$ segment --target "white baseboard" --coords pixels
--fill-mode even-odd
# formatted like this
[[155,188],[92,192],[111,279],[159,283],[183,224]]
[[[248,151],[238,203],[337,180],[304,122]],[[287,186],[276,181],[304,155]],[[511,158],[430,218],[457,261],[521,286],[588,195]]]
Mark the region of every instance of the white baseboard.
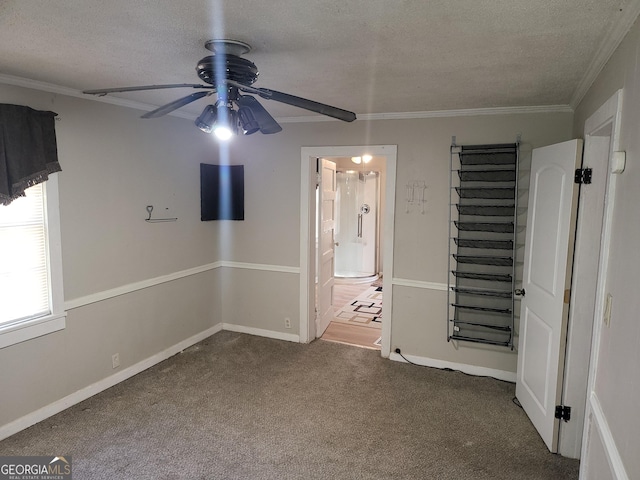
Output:
[[223,330],[232,331],[240,333],[244,333],[258,336],[282,340],[298,343],[300,342],[300,336],[296,334],[291,334],[263,329],[233,324],[223,323],[222,328]]
[[629,480],[623,461],[617,448],[612,434],[598,398],[595,393],[592,393],[589,399],[589,406],[592,414],[591,418],[594,422],[599,433],[613,475],[616,480]]
[[472,375],[476,376],[491,377],[508,382],[515,383],[517,376],[516,372],[512,372],[465,364],[458,363],[418,356],[403,354],[406,359],[397,353],[391,352],[390,357],[391,360],[407,363],[407,360],[418,365],[432,367],[442,369],[450,369]]
[[210,328],[178,343],[136,364],[126,368],[106,378],[79,390],[63,398],[5,425],[0,428],[0,441],[62,411],[135,375],[203,340],[223,329],[222,324],[218,324]]

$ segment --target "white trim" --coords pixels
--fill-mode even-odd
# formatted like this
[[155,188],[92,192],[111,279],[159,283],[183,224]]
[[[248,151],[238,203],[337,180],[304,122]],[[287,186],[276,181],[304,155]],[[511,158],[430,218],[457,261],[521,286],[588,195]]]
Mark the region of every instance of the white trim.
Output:
[[390,356],[392,328],[392,296],[393,292],[392,283],[394,268],[395,219],[396,199],[397,165],[397,145],[389,145],[387,149],[385,179],[385,198],[386,202],[384,214],[383,235],[383,285],[384,297],[382,318],[381,339],[381,356],[385,358]]
[[[605,200],[597,283],[596,292],[596,301],[594,310],[593,327],[589,365],[589,376],[587,386],[587,395],[589,399],[585,413],[582,440],[580,473],[581,479],[585,474],[589,446],[587,440],[592,416],[590,412],[592,403],[590,399],[595,393],[597,370],[599,359],[602,324],[601,320],[604,307],[613,224],[617,175],[610,173],[610,169],[606,168],[609,175],[605,193]],[[611,143],[609,155],[609,161],[615,151],[620,150],[620,138],[623,92],[621,88],[613,95],[594,113],[585,122],[584,137],[595,134],[610,122],[611,124]]]
[[208,264],[183,270],[169,274],[129,284],[66,301],[64,305],[66,310],[70,310],[147,288],[211,270],[222,267],[276,272],[297,274],[301,273],[299,267],[295,267],[271,265],[223,261],[219,261]]
[[186,339],[162,351],[93,384],[81,389],[31,413],[0,427],[0,441],[62,411],[127,379],[163,361],[214,334],[222,330],[222,325],[218,324],[204,331]]
[[[585,136],[594,134],[608,123],[612,123],[614,127],[620,123],[622,110],[623,89],[619,89],[593,114],[585,121],[584,131]],[[619,149],[620,135],[620,129],[613,128],[612,137],[612,151],[616,151]]]
[[628,32],[633,25],[640,14],[640,0],[628,0],[628,5],[621,11],[616,14],[620,16],[608,30],[605,37],[599,47],[580,82],[573,93],[569,106],[574,110],[580,103]]
[[[548,113],[573,113],[574,109],[571,105],[550,105],[478,108],[411,112],[361,113],[357,115],[357,121],[391,120],[461,117],[493,115]],[[110,104],[123,107],[146,111],[154,110],[158,106],[108,95],[100,96],[84,94],[79,90],[48,83],[10,75],[0,74],[0,83],[94,101]],[[291,117],[275,117],[279,123],[303,123],[330,122],[339,120],[325,116],[315,115],[306,115]],[[178,110],[166,114],[172,116],[194,121],[197,115]]]
[[598,398],[595,393],[592,393],[589,400],[589,404],[593,419],[601,438],[611,471],[615,474],[615,480],[629,480],[623,461],[617,448],[612,434]]
[[55,332],[66,328],[66,313],[50,315],[17,322],[13,324],[6,325],[0,328],[0,349]]
[[295,334],[291,334],[275,331],[240,325],[225,323],[222,324],[222,329],[226,331],[230,331],[247,334],[264,337],[298,343],[300,342],[300,336]]
[[397,278],[393,278],[391,283],[395,286],[400,286],[409,287],[442,291],[446,292],[448,288],[447,284],[442,283],[421,281],[407,279]]
[[220,261],[192,268],[157,277],[129,284],[66,301],[64,309],[69,310],[123,295],[154,286],[189,276],[205,272],[219,267],[223,264]]
[[[85,94],[78,90],[53,84],[5,74],[0,74],[0,83],[10,85],[41,91],[94,101],[110,104],[123,107],[146,111],[151,111],[157,108],[157,106],[149,104],[107,95],[100,96]],[[173,116],[195,121],[196,115],[186,114],[185,112],[176,110],[167,114]]]
[[[403,112],[372,113],[370,114],[357,114],[357,121],[394,120],[440,118],[463,117],[493,115],[526,114],[546,113],[572,113],[575,111],[568,105],[544,105],[540,106],[498,107],[429,111]],[[280,123],[298,123],[325,122],[340,121],[336,119],[324,116],[297,116],[295,117],[278,117],[276,120]]]
[[58,172],[50,175],[47,181],[43,183],[46,203],[47,240],[49,267],[49,279],[51,287],[51,304],[52,316],[61,316],[65,315],[64,301],[62,252],[61,241],[60,213],[59,198]]
[[300,318],[299,333],[301,342],[308,343],[315,339],[313,309],[315,308],[310,291],[309,279],[310,275],[315,275],[315,250],[311,248],[311,239],[315,237],[309,220],[313,217],[311,197],[311,184],[315,182],[315,173],[311,168],[310,153],[303,148],[301,154],[301,181],[300,206],[300,261],[299,298]]
[[300,267],[281,266],[277,265],[261,264],[247,263],[239,262],[223,261],[219,262],[221,267],[244,269],[257,270],[275,272],[283,273],[300,274]]
[[402,355],[395,353],[391,353],[389,358],[394,361],[407,363],[407,359],[412,363],[423,366],[444,369],[449,369],[462,372],[466,374],[483,377],[492,377],[504,381],[512,383],[516,383],[517,373],[513,372],[453,362],[430,358],[404,354]]

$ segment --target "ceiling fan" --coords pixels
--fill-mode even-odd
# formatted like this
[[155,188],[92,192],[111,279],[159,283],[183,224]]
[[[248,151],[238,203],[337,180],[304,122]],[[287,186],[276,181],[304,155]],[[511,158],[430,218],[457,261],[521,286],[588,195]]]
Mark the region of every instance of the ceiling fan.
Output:
[[210,40],[205,43],[205,48],[215,53],[201,59],[195,68],[199,78],[207,84],[178,84],[152,85],[86,90],[82,93],[102,96],[110,93],[179,88],[191,88],[200,90],[144,114],[140,118],[156,118],[162,116],[202,98],[217,94],[217,102],[207,105],[194,124],[207,133],[215,133],[220,139],[227,139],[237,133],[239,126],[243,134],[249,135],[259,131],[265,135],[280,132],[282,128],[253,95],[283,103],[348,122],[356,120],[356,113],[307,99],[265,88],[256,88],[251,86],[257,79],[259,73],[255,63],[240,57],[251,50],[250,45],[240,41],[239,40]]

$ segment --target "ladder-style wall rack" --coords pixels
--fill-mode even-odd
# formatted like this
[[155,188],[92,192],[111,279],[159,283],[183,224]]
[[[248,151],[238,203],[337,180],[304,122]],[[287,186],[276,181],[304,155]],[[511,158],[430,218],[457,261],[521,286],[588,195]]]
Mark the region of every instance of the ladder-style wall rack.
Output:
[[503,346],[513,349],[515,297],[517,215],[519,143],[507,144],[458,146],[454,139],[451,146],[450,182],[449,254],[447,339]]

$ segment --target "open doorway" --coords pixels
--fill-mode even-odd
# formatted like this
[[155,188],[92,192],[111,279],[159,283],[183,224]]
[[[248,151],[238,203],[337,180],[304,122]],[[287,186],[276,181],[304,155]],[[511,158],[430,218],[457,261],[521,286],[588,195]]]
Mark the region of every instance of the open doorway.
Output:
[[[301,164],[301,282],[300,286],[301,298],[301,341],[308,342],[320,336],[327,324],[321,324],[316,313],[316,281],[320,285],[331,285],[331,288],[319,288],[318,304],[326,305],[326,296],[331,295],[331,304],[335,291],[335,215],[331,216],[325,210],[335,211],[335,193],[331,193],[331,188],[323,189],[316,202],[316,185],[328,169],[322,169],[318,176],[315,167],[322,158],[336,165],[334,160],[352,163],[351,158],[369,154],[384,167],[384,183],[380,185],[379,210],[383,217],[382,222],[378,217],[379,233],[374,233],[374,238],[365,243],[374,245],[375,256],[373,260],[382,266],[374,269],[383,275],[381,282],[376,288],[381,288],[385,296],[382,311],[381,329],[378,338],[383,356],[389,356],[391,325],[391,288],[393,257],[393,220],[395,201],[396,146],[302,147]],[[364,168],[342,167],[343,171],[355,171],[359,175],[365,173],[363,179],[373,185],[372,177],[365,175],[370,171],[375,171],[373,162]],[[358,254],[358,250],[364,251],[362,239],[352,242],[351,249]],[[333,192],[337,190],[338,179],[334,176],[334,180],[325,181],[325,186],[333,181]],[[319,217],[320,224],[318,236],[319,247],[316,246],[316,231]],[[367,214],[361,214],[361,218],[356,214],[356,226]],[[371,205],[358,205],[371,213]],[[374,274],[366,281],[377,281]],[[331,278],[327,280],[324,276],[331,274]],[[326,202],[322,194],[331,200]],[[331,267],[325,268],[329,263],[331,258]]]
[[[333,317],[320,339],[379,350],[381,346],[383,293],[381,260],[382,232],[385,217],[384,206],[384,193],[386,178],[386,158],[364,155],[355,157],[323,157],[323,161],[329,161],[336,165],[336,186],[334,206],[334,273],[332,299]],[[317,221],[316,239],[319,239],[321,222]],[[316,203],[319,207],[320,184],[317,189]],[[322,212],[316,208],[317,219],[321,217]]]

